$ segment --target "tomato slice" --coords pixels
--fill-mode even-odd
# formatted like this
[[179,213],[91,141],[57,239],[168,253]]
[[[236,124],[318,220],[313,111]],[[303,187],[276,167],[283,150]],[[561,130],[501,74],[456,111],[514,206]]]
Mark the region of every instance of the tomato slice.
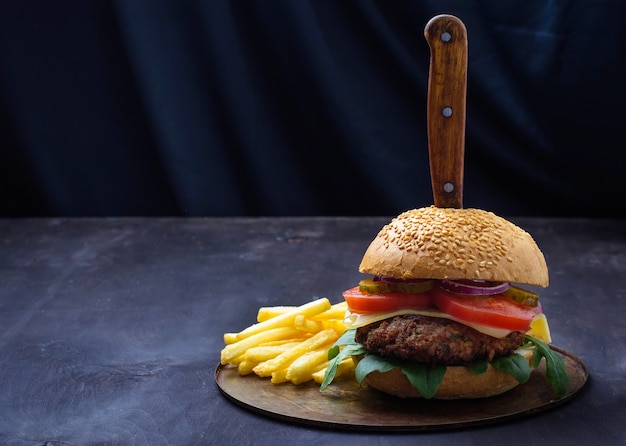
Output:
[[432,302],[429,294],[425,293],[414,294],[398,292],[389,292],[373,294],[360,291],[359,286],[343,291],[343,296],[347,303],[350,310],[355,312],[364,313],[390,311],[409,308],[427,308],[432,307]]
[[468,296],[451,293],[437,287],[432,290],[432,298],[435,305],[442,311],[462,321],[475,323],[517,331],[525,332],[530,328],[530,324],[534,317],[542,311],[537,307],[528,307],[514,302],[501,295],[483,296]]

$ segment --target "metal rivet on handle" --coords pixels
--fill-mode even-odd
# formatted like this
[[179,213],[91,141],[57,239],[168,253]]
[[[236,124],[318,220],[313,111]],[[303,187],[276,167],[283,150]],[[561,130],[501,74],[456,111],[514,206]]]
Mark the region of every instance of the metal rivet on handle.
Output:
[[450,33],[446,31],[442,33],[440,37],[443,42],[448,42],[450,41],[452,37]]
[[452,108],[450,107],[444,107],[442,110],[442,115],[446,118],[452,116]]
[[446,193],[449,193],[453,191],[454,190],[454,186],[452,183],[448,182],[446,182],[445,184],[444,182],[443,188]]

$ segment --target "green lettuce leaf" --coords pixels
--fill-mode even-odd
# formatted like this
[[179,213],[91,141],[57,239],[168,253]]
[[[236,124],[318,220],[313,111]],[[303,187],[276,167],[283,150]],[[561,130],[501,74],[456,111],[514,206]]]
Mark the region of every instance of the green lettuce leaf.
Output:
[[370,354],[369,354],[360,360],[355,369],[355,377],[360,385],[366,376],[372,372],[377,371],[381,373],[385,373],[395,368],[397,364],[394,364],[380,357]]
[[569,381],[563,358],[559,353],[551,349],[549,345],[538,339],[526,334],[525,338],[526,342],[534,346],[535,350],[532,362],[533,367],[537,367],[540,363],[543,357],[546,361],[546,380],[551,386],[556,395],[560,397],[566,394]]
[[499,357],[493,360],[491,364],[497,369],[512,376],[521,384],[526,383],[531,376],[532,370],[527,359],[518,354],[514,354],[507,356]]
[[403,364],[371,354],[354,340],[355,329],[349,329],[341,336],[329,350],[328,356],[330,361],[320,388],[322,392],[332,381],[336,375],[338,365],[345,357],[364,355],[355,368],[355,377],[358,383],[362,384],[366,376],[375,371],[385,373],[399,366],[401,371],[418,390],[424,398],[432,398],[435,394],[444,378],[446,366],[434,366],[423,364]]
[[483,375],[487,370],[489,365],[489,361],[475,361],[469,364],[468,364],[467,368],[475,375]]
[[361,345],[356,343],[354,339],[355,337],[356,329],[348,329],[341,335],[329,350],[328,355],[328,359],[331,360],[339,354],[340,350],[340,346],[347,345]]
[[345,331],[329,350],[328,355],[329,361],[324,377],[320,386],[320,391],[324,391],[334,379],[337,372],[338,364],[347,357],[363,355],[368,351],[360,344],[355,342],[354,337],[356,329],[350,329]]
[[440,365],[433,366],[425,364],[414,364],[403,365],[401,368],[402,373],[406,376],[413,386],[417,388],[423,398],[429,399],[433,397],[436,393],[444,378],[447,369],[446,366]]

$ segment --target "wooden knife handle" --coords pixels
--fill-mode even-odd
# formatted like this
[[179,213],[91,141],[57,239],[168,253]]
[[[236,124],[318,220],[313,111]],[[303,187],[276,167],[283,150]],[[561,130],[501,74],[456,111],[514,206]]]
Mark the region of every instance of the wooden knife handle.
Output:
[[467,74],[467,32],[465,26],[457,17],[443,14],[433,17],[426,25],[424,35],[430,47],[431,55],[429,74],[427,112],[428,141],[431,178],[435,207],[463,208],[463,191]]

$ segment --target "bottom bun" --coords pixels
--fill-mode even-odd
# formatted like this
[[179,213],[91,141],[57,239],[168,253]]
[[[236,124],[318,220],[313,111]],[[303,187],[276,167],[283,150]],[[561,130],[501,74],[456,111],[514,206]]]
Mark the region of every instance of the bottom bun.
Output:
[[[486,372],[481,375],[474,374],[464,366],[448,366],[443,380],[434,397],[438,399],[463,399],[484,398],[499,395],[512,389],[520,383],[512,376],[496,369],[490,364]],[[413,387],[409,380],[401,371],[399,366],[385,373],[372,372],[365,377],[364,383],[371,387],[388,394],[402,398],[420,398],[421,394],[417,388]],[[530,362],[533,355],[532,351],[524,351],[523,356]],[[353,357],[354,362],[358,364],[359,358]]]

